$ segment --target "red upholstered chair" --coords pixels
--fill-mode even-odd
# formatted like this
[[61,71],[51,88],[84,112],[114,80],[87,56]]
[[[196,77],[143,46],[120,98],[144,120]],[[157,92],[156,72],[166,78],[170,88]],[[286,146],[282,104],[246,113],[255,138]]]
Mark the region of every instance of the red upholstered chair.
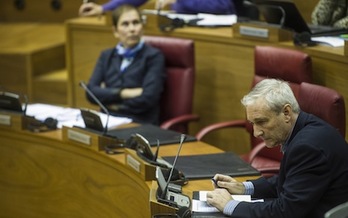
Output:
[[[296,96],[299,96],[299,89],[301,82],[311,82],[312,65],[311,58],[306,54],[302,52],[289,49],[266,46],[256,46],[254,53],[254,66],[255,74],[252,83],[252,87],[260,81],[266,78],[278,78],[289,82],[290,85]],[[278,147],[270,149],[254,149],[259,143],[264,144],[261,140],[253,136],[252,127],[245,119],[239,120],[227,121],[213,124],[203,128],[196,135],[197,140],[202,140],[204,136],[213,131],[226,128],[243,128],[250,134],[251,150],[249,153],[241,155],[244,160],[248,162],[257,169],[265,173],[276,173],[279,168],[282,155]]]
[[188,126],[189,122],[198,120],[199,116],[192,113],[193,98],[195,77],[194,46],[193,40],[176,38],[152,36],[145,36],[144,38],[145,42],[161,50],[165,57],[165,62],[167,74],[167,79],[165,85],[164,92],[161,98],[161,109],[160,120],[162,128],[174,130],[183,133],[188,133]]
[[305,83],[301,83],[299,92],[299,96],[298,100],[301,110],[316,115],[330,124],[334,127],[340,132],[343,137],[345,137],[346,128],[345,105],[344,98],[336,91],[327,87],[322,86],[314,84]]

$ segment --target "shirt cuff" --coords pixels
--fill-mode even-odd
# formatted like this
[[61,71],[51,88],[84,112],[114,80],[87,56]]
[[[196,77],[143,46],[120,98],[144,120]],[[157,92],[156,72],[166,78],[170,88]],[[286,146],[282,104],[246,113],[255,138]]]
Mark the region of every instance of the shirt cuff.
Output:
[[243,184],[245,188],[245,193],[243,194],[248,195],[253,195],[254,193],[254,186],[252,182],[246,181],[248,182],[243,182]]
[[241,201],[231,200],[226,204],[225,208],[224,206],[223,214],[228,216],[232,216],[232,214],[234,211],[236,207],[240,202]]

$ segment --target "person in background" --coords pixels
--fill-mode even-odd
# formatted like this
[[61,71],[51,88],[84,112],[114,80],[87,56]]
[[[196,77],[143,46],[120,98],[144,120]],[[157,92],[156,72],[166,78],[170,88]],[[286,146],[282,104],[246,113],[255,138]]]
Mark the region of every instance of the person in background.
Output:
[[[134,122],[145,123],[158,124],[160,111],[159,104],[161,94],[164,88],[164,83],[166,78],[165,67],[165,60],[163,54],[157,49],[145,44],[142,38],[143,30],[143,25],[140,13],[136,7],[129,5],[122,5],[112,12],[113,29],[113,33],[120,41],[115,47],[102,51],[91,77],[88,83],[88,87],[95,95],[108,109],[112,115],[132,118]],[[87,99],[94,104],[93,98],[86,93]]]
[[[156,0],[156,9],[161,9],[167,6],[171,6],[172,10],[176,11],[177,13],[190,14],[204,13],[217,14],[235,14],[235,8],[231,0]],[[141,6],[149,0],[111,0],[105,4],[101,5],[91,2],[84,3],[80,6],[79,11],[79,16],[93,16],[100,15],[107,11],[111,11],[123,4],[130,4],[136,7]]]
[[347,28],[348,30],[348,2],[345,0],[319,0],[312,13],[312,23],[318,25],[335,26],[333,27]]
[[[241,183],[229,176],[218,174],[214,176],[218,186],[213,184],[215,189],[207,193],[207,202],[221,211],[226,215],[233,217],[246,218],[270,217],[280,218],[284,217],[291,218],[323,218],[325,213],[330,209],[348,200],[348,147],[347,143],[338,130],[317,117],[301,110],[288,83],[274,79],[265,79],[258,83],[249,94],[243,97],[242,102],[246,109],[247,118],[253,126],[254,136],[263,139],[267,147],[271,148],[280,145],[280,149],[284,154],[280,169],[279,175],[268,178],[261,177],[258,179]],[[231,194],[249,194],[254,198],[262,198],[265,202],[240,202],[232,199]]]

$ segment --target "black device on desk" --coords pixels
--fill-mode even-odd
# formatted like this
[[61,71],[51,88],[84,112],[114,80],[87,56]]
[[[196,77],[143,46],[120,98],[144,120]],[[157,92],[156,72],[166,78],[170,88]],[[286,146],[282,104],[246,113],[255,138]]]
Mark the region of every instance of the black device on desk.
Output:
[[28,103],[27,97],[24,95],[23,97],[25,102],[23,103],[22,103],[20,95],[10,92],[5,92],[1,91],[0,94],[0,110],[2,110],[16,113],[21,114],[25,117],[27,122],[26,127],[28,129],[31,131],[36,132],[43,132],[53,130],[57,128],[57,124],[58,122],[56,119],[49,117],[42,121],[37,120],[33,117],[26,116],[26,112]]
[[104,127],[99,116],[96,111],[85,109],[81,109],[81,115],[84,121],[86,128],[97,131],[102,131],[104,135],[106,135],[108,126],[109,116],[109,112],[106,108],[99,100],[83,81],[80,81],[79,85],[88,93],[99,106],[107,116],[106,122]]
[[[129,139],[131,136],[135,134],[139,134],[143,136],[148,142],[151,147],[157,146],[158,139],[161,146],[164,145],[177,143],[180,139],[181,137],[181,133],[172,130],[164,129],[154,125],[150,124],[144,124],[134,127],[110,130],[107,133],[108,135],[116,137],[122,139]],[[188,142],[193,141],[197,141],[197,140],[194,136],[186,135],[185,141]]]
[[[212,178],[217,172],[228,175],[233,176],[259,176],[260,172],[242,159],[237,155],[232,152],[225,152],[221,153],[217,153],[200,155],[193,155],[181,156],[180,163],[176,164],[177,169],[184,173],[188,179],[199,179]],[[167,156],[162,158],[170,163],[174,162],[176,157],[172,156]]]
[[306,32],[313,36],[330,36],[342,34],[348,32],[348,29],[340,28],[331,26],[313,25],[308,25],[304,19],[293,1],[288,1],[266,0],[258,1],[255,2],[260,12],[264,17],[266,22],[274,24],[280,24],[282,27],[291,29],[297,33],[301,33]]
[[157,149],[155,154],[152,152],[151,147],[149,143],[146,138],[145,138],[141,135],[137,133],[133,135],[126,141],[126,142],[125,146],[132,149],[136,150],[138,156],[140,157],[147,162],[153,165],[162,167],[163,168],[168,168],[168,165],[167,165],[157,162],[157,158],[159,149],[159,140],[157,144]]
[[189,197],[183,194],[182,195],[181,187],[182,186],[171,183],[171,178],[176,165],[176,162],[181,150],[184,141],[186,136],[182,134],[177,154],[168,178],[166,182],[161,168],[157,167],[156,171],[156,175],[158,186],[157,192],[156,195],[158,202],[166,204],[173,207],[180,208],[185,207],[189,209],[191,205],[191,201]]
[[99,115],[98,116],[98,112],[94,110],[83,108],[81,108],[80,111],[81,111],[81,115],[85,124],[86,128],[94,130],[101,132],[105,132],[106,127],[103,125]]
[[160,143],[158,139],[157,144],[157,149],[155,153],[152,152],[151,147],[147,139],[143,136],[137,133],[131,136],[126,142],[124,146],[131,149],[136,150],[138,156],[148,163],[152,165],[160,167],[163,176],[166,180],[170,179],[171,182],[178,185],[184,185],[188,182],[186,178],[183,173],[174,168],[175,167],[165,161],[158,159],[158,155]]
[[[26,101],[23,108],[22,103],[19,95],[11,92],[8,92],[0,91],[0,110],[4,110],[12,112],[21,113],[22,113],[25,115],[27,104],[27,102]],[[26,100],[26,97],[25,98]]]

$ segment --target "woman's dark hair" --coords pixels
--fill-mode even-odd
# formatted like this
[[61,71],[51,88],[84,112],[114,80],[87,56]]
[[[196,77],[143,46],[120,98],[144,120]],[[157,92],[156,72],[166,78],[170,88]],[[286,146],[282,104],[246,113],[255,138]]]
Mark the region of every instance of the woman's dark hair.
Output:
[[127,12],[129,11],[133,11],[133,10],[137,12],[139,16],[140,20],[142,17],[140,11],[135,7],[131,5],[125,4],[116,8],[112,13],[112,21],[114,26],[117,26],[119,20],[121,16],[122,15]]

